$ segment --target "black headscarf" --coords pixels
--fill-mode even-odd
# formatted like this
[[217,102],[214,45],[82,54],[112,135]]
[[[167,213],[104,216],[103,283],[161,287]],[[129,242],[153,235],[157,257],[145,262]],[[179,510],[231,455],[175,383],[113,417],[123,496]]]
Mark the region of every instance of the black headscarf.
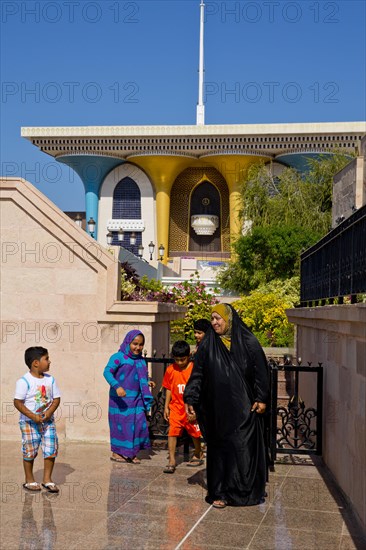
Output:
[[211,326],[211,324],[209,320],[202,318],[195,321],[194,321],[193,325],[194,329],[202,332],[206,333],[207,331]]

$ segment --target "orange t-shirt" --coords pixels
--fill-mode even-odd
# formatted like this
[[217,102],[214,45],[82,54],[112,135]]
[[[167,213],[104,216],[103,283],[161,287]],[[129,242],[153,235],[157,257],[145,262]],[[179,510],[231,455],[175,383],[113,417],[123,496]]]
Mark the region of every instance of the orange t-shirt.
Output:
[[190,362],[186,368],[182,370],[174,363],[169,366],[166,371],[162,383],[163,387],[171,391],[171,400],[169,406],[171,413],[180,418],[186,418],[186,414],[183,399],[183,395],[186,384],[190,378],[193,367],[193,362]]

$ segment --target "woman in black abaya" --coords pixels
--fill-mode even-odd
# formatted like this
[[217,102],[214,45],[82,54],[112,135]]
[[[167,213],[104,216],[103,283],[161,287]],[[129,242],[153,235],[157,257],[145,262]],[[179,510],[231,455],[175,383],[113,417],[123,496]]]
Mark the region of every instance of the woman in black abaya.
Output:
[[192,374],[185,388],[184,399],[188,416],[196,414],[199,424],[207,445],[207,477],[208,493],[206,500],[219,509],[227,505],[242,506],[256,505],[263,502],[267,477],[267,467],[263,420],[269,395],[269,379],[267,362],[259,342],[232,307],[227,304],[218,304],[212,307],[211,319],[212,329],[208,330],[196,353]]

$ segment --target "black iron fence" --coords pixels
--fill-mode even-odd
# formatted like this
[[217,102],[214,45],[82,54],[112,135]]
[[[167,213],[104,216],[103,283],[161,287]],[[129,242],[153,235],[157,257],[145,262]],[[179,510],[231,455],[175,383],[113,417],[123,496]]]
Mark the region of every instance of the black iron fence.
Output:
[[[316,366],[303,366],[300,361],[295,365],[288,363],[283,365],[270,361],[271,402],[269,424],[267,424],[269,448],[271,463],[275,462],[277,453],[294,454],[313,454],[322,455],[322,426],[323,404],[323,369],[321,363]],[[280,374],[283,374],[282,383],[286,384],[285,391],[280,392]],[[310,406],[302,397],[304,390],[311,401]],[[316,376],[315,380],[307,378]]]
[[[284,365],[272,359],[269,360],[271,397],[265,424],[267,444],[269,451],[270,462],[274,463],[278,453],[295,454],[322,454],[323,370],[321,364],[314,367],[309,364],[304,367],[299,359],[296,365],[292,364],[290,357],[284,356]],[[150,413],[149,422],[150,435],[152,440],[167,440],[168,424],[164,419],[165,392],[162,388],[157,390]],[[149,358],[144,358],[148,364],[159,364],[165,373],[167,366],[174,361],[170,358]],[[184,451],[187,455],[190,438],[183,436]],[[305,403],[303,398],[304,392],[311,395],[311,403]],[[316,380],[304,379],[309,376]],[[306,391],[305,386],[312,389]]]
[[[151,439],[167,439],[167,436],[169,425],[164,419],[165,392],[163,388],[159,388],[155,396],[153,404],[151,408],[149,420],[149,430]],[[166,357],[158,358],[154,357],[150,358],[145,356],[145,360],[148,365],[160,365],[164,373],[169,364],[173,363],[173,359]]]
[[301,255],[301,306],[323,305],[327,302],[332,304],[336,298],[342,304],[345,296],[351,296],[351,303],[355,303],[357,299],[357,294],[366,293],[366,204],[344,221],[316,244]]

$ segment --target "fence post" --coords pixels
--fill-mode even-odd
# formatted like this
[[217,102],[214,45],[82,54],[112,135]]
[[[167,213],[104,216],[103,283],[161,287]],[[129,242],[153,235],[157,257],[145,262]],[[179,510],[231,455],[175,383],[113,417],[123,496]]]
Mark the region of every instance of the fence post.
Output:
[[323,418],[323,366],[319,362],[317,381],[317,424],[316,422],[317,428],[317,454],[322,456],[322,443],[323,439],[322,435],[323,423],[322,416]]
[[277,415],[277,403],[278,381],[278,370],[277,365],[270,364],[271,372],[271,395],[270,428],[270,455],[271,463],[274,464],[276,457],[276,449]]

